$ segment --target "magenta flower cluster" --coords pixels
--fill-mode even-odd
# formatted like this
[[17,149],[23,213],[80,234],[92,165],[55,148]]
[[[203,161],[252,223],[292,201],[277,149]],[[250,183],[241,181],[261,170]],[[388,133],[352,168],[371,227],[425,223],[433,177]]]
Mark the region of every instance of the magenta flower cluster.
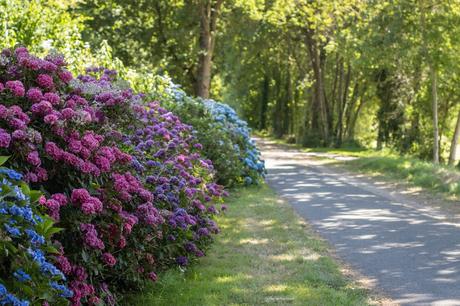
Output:
[[61,55],[53,54],[41,59],[29,54],[26,48],[19,48],[13,51],[5,50],[1,53],[0,68],[0,155],[11,155],[11,165],[25,172],[24,179],[34,187],[46,191],[48,196],[39,199],[39,208],[50,215],[63,231],[56,233],[52,239],[59,252],[52,260],[67,278],[69,289],[74,293],[70,299],[72,305],[104,303],[110,305],[116,303],[116,292],[141,288],[146,280],[157,281],[157,272],[175,265],[185,266],[196,258],[203,256],[214,234],[219,231],[212,217],[220,211],[216,206],[225,194],[222,187],[215,183],[212,163],[201,156],[202,145],[196,141],[192,127],[182,123],[178,117],[161,107],[159,103],[145,101],[144,95],[136,94],[129,88],[116,86],[116,72],[100,68],[90,69],[88,74],[75,78],[65,68],[65,60]]

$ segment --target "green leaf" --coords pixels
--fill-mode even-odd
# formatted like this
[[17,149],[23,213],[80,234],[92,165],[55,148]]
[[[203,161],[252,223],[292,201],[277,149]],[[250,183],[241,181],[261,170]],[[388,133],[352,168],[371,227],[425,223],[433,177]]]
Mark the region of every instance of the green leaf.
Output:
[[11,157],[9,156],[0,156],[0,166],[1,166],[6,163],[6,161]]
[[42,192],[36,190],[32,190],[29,192],[29,196],[30,198],[32,203],[37,202],[35,201],[39,201],[38,200],[42,194]]
[[83,250],[81,254],[83,260],[86,264],[89,260],[89,256],[86,251]]
[[64,230],[63,228],[57,228],[53,227],[46,231],[46,238],[51,237],[55,234]]
[[21,182],[20,185],[21,189],[25,195],[30,195],[30,191],[31,192],[29,185],[24,182]]

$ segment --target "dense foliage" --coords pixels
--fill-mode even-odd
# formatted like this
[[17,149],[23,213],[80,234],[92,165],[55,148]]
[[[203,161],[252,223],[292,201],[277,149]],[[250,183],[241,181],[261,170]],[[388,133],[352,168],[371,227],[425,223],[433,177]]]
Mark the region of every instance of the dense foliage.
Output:
[[[268,131],[277,137],[287,137],[290,141],[311,146],[365,145],[380,149],[389,148],[400,153],[453,164],[457,158],[456,150],[460,134],[459,91],[458,87],[459,63],[457,54],[460,49],[460,1],[369,1],[347,0],[315,1],[298,0],[251,1],[231,0],[224,2],[213,32],[216,38],[214,52],[205,52],[212,57],[211,97],[236,107],[252,127]],[[111,41],[116,55],[132,66],[166,69],[174,81],[185,84],[190,93],[200,76],[201,33],[205,30],[202,14],[204,6],[216,6],[220,0],[190,1],[127,1],[111,0],[109,6],[98,1],[79,6],[80,12],[91,18],[86,23],[91,43],[95,45],[103,39]]]
[[26,172],[24,179],[33,186],[44,190],[49,199],[41,199],[40,203],[63,230],[54,236],[59,250],[55,265],[66,275],[72,295],[72,304],[87,303],[96,304],[103,300],[112,305],[116,298],[113,293],[143,286],[147,280],[156,281],[158,272],[174,265],[186,266],[193,259],[204,255],[207,246],[219,229],[211,217],[219,211],[213,204],[219,201],[223,193],[222,187],[214,183],[213,163],[201,157],[202,146],[193,134],[191,126],[185,125],[174,115],[155,102],[149,102],[140,94],[133,94],[127,83],[116,79],[116,71],[99,68],[89,69],[88,74],[75,78],[65,68],[64,58],[57,54],[50,54],[44,59],[33,56],[23,47],[13,51],[3,50],[0,63],[0,96],[2,100],[0,107],[0,143],[2,155],[11,155],[10,165]]
[[200,98],[194,98],[188,95],[168,78],[151,76],[149,83],[142,80],[144,89],[154,99],[158,100],[181,118],[181,120],[193,126],[197,138],[203,147],[202,153],[211,161],[215,169],[218,182],[226,186],[257,184],[265,176],[265,168],[259,152],[250,136],[250,130],[245,121],[241,120],[233,109],[227,105],[210,100],[204,100]]

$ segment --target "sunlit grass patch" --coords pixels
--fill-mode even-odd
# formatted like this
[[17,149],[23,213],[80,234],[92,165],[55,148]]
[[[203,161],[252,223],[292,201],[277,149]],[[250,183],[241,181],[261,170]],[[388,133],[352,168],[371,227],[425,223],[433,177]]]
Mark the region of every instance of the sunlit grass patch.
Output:
[[429,191],[440,192],[450,196],[460,197],[460,172],[457,168],[441,165],[435,165],[431,163],[413,158],[390,156],[371,156],[367,157],[361,157],[355,160],[348,161],[343,163],[350,169],[368,173],[373,173],[380,174],[391,179],[402,180],[415,186],[423,188]]
[[219,217],[222,232],[205,258],[184,273],[177,270],[168,272],[160,276],[158,283],[143,293],[125,302],[130,305],[365,305],[367,301],[366,290],[354,288],[352,283],[341,274],[339,264],[329,256],[327,244],[313,234],[303,220],[294,213],[292,208],[278,198],[266,185],[233,192],[233,198],[228,202],[229,210],[226,215]]

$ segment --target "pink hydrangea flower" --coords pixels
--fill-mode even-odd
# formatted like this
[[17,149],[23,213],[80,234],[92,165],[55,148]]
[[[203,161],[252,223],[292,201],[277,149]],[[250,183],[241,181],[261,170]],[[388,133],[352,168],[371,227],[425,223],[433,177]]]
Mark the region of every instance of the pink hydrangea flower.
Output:
[[53,63],[49,61],[42,61],[41,68],[49,72],[53,72],[57,70],[58,66]]
[[60,96],[55,93],[51,93],[49,92],[44,94],[43,98],[48,101],[53,105],[58,105],[60,102]]
[[19,47],[15,49],[15,54],[18,56],[22,55],[20,54],[24,55],[28,55],[28,51],[26,47]]
[[51,114],[44,116],[44,122],[47,124],[53,125],[57,123],[59,119],[56,115],[52,114]]
[[45,151],[49,156],[55,160],[59,160],[62,158],[63,152],[54,142],[47,142],[45,145]]
[[35,170],[37,177],[38,181],[43,182],[48,180],[48,174],[47,170],[41,167],[37,167]]
[[126,238],[123,236],[121,236],[119,242],[118,241],[118,246],[119,248],[123,248],[126,247],[127,243]]
[[7,81],[5,85],[6,85],[6,88],[10,90],[14,96],[19,97],[23,97],[25,94],[25,89],[21,81],[15,80],[17,81]]
[[12,138],[16,140],[24,140],[27,136],[26,132],[22,130],[15,130],[12,134]]
[[45,100],[43,100],[38,103],[32,105],[31,109],[32,113],[37,114],[45,115],[49,114],[53,111],[53,107],[51,103]]
[[81,140],[83,145],[90,150],[93,150],[99,147],[100,143],[99,142],[96,138],[93,132],[87,132],[82,138]]
[[21,130],[26,128],[27,126],[26,122],[17,118],[12,118],[8,120],[8,123],[12,128],[17,129],[21,129]]
[[67,196],[61,193],[56,193],[51,196],[52,199],[56,200],[59,204],[61,206],[65,206],[68,202],[68,200]]
[[86,201],[91,197],[89,193],[86,189],[82,188],[78,189],[75,189],[72,191],[71,198],[72,203],[80,203]]
[[68,142],[68,146],[71,152],[72,151],[74,153],[78,153],[80,152],[82,148],[82,144],[81,141],[74,139],[72,139]]
[[158,278],[155,272],[150,272],[148,275],[149,279],[153,282],[156,282]]
[[84,240],[85,244],[92,248],[103,250],[105,246],[102,240],[98,238],[98,233],[94,225],[82,223],[81,225],[80,223],[80,229],[84,234]]
[[60,255],[56,257],[56,260],[58,268],[65,274],[68,275],[72,272],[72,267],[69,261],[65,256],[61,255]]
[[72,269],[72,273],[78,281],[82,282],[86,280],[87,278],[87,273],[84,267],[80,266],[74,266]]
[[38,178],[36,174],[32,172],[27,172],[24,176],[24,180],[25,182],[34,183],[38,182]]
[[7,107],[3,106],[5,105],[0,104],[0,118],[5,119],[8,115],[8,111]]
[[111,267],[113,267],[116,263],[117,261],[114,256],[110,253],[103,253],[102,258],[105,264],[106,264]]
[[38,166],[41,164],[41,159],[40,161],[39,153],[36,151],[31,151],[27,156],[27,163],[28,161],[31,165]]
[[64,119],[70,119],[74,117],[75,115],[75,111],[71,108],[66,108],[62,110],[61,113]]
[[73,78],[72,73],[70,71],[66,70],[62,70],[62,71],[58,73],[59,79],[65,83],[69,83]]
[[98,199],[94,197],[90,197],[90,198],[81,204],[81,209],[84,214],[89,215],[101,212],[103,208],[102,202]]
[[11,139],[11,138],[10,134],[5,131],[6,130],[0,129],[0,148],[5,148],[9,147]]
[[111,167],[110,161],[106,158],[102,156],[97,156],[95,159],[95,163],[99,168],[101,172],[109,172]]
[[26,97],[32,102],[36,103],[42,100],[43,99],[43,95],[40,89],[36,88],[30,88],[27,92]]
[[40,74],[37,78],[37,82],[40,87],[47,89],[51,89],[54,87],[54,83],[53,79],[50,75],[46,74]]

